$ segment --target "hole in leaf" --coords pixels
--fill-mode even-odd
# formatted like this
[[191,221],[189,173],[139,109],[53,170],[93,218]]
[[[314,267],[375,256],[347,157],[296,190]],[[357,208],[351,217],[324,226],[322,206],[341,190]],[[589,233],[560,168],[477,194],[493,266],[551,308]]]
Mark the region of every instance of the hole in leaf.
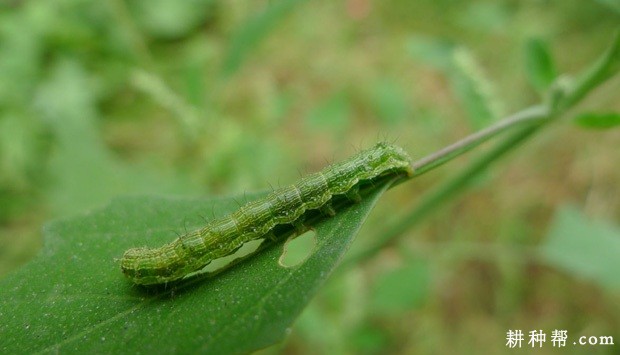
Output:
[[214,260],[206,266],[201,270],[199,272],[200,274],[205,273],[210,273],[222,270],[229,266],[232,262],[239,258],[242,258],[256,252],[259,247],[264,239],[257,239],[245,243],[234,253]]
[[292,267],[299,264],[309,257],[312,253],[316,244],[316,232],[313,230],[309,230],[298,236],[294,236],[288,239],[284,245],[284,249],[279,261],[280,265],[287,267]]

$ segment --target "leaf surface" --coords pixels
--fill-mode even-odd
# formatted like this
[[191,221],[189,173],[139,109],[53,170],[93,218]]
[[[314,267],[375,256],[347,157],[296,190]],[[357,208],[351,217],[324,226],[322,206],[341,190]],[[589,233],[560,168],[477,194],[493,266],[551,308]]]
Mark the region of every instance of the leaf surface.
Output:
[[[283,338],[296,318],[341,259],[368,214],[389,183],[385,183],[371,191],[361,202],[344,208],[334,218],[327,218],[312,225],[317,239],[313,253],[301,263],[289,268],[282,267],[278,261],[282,252],[282,242],[274,243],[247,259],[214,276],[159,290],[138,288],[121,275],[118,259],[127,248],[139,246],[159,246],[175,238],[174,230],[199,228],[205,223],[201,215],[222,215],[238,209],[240,199],[183,199],[152,197],[134,197],[118,199],[103,209],[81,216],[51,223],[44,229],[45,241],[44,251],[33,261],[0,282],[0,353],[64,352],[95,353],[162,353],[181,352],[235,353],[252,351],[277,342]],[[260,198],[265,194],[246,195],[246,199]]]

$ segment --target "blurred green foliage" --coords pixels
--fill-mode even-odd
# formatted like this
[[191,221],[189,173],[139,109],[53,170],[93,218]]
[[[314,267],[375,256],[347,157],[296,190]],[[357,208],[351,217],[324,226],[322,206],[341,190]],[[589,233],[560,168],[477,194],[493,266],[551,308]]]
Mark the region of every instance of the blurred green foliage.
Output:
[[551,85],[557,76],[557,71],[547,44],[543,41],[539,39],[533,38],[526,43],[526,57],[525,59],[528,78],[532,85],[541,92],[545,92]]
[[583,127],[595,129],[608,129],[620,125],[620,114],[616,112],[611,113],[585,113],[578,116],[575,118],[576,123]]
[[620,279],[617,274],[617,270],[620,270],[620,258],[616,257],[620,254],[620,227],[601,222],[589,220],[573,207],[565,207],[559,210],[550,229],[549,234],[542,248],[543,256],[550,263],[577,275],[595,280],[603,286],[620,292]]
[[[102,2],[82,0],[12,1],[0,3],[0,271],[7,274],[33,256],[40,247],[39,227],[46,221],[100,206],[115,195],[136,193],[202,195],[243,192],[293,181],[301,172],[313,171],[379,139],[393,139],[419,158],[509,113],[539,101],[538,92],[549,85],[557,73],[578,71],[604,48],[620,19],[618,2],[520,1],[317,1],[117,0]],[[583,214],[618,223],[620,219],[618,130],[585,132],[572,128],[558,129],[524,147],[518,156],[457,203],[447,206],[393,247],[348,273],[336,275],[298,322],[289,340],[277,349],[290,352],[372,353],[503,352],[507,329],[567,329],[570,335],[615,335],[620,342],[620,309],[610,279],[582,266],[597,258],[596,251],[581,255],[587,259],[567,259],[556,255],[571,243],[562,228],[583,230],[572,238],[590,237],[589,220],[583,215],[560,213],[548,234],[547,229],[557,206],[570,202],[579,204]],[[399,209],[463,165],[458,161],[389,195],[371,217],[355,247],[362,246]],[[592,114],[577,119],[583,126],[612,125],[617,121],[619,83],[616,78],[581,105]],[[577,348],[575,353],[590,353],[594,348]],[[552,353],[549,344],[537,353]],[[601,242],[588,247],[610,248]]]

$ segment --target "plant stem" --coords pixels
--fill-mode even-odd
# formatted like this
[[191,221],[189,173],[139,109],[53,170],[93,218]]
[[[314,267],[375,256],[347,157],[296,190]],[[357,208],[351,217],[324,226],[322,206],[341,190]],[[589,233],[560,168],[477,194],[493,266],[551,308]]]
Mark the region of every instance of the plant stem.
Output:
[[[452,144],[413,163],[414,173],[412,177],[417,177],[433,169],[474,148],[484,142],[505,131],[524,124],[541,124],[546,120],[557,116],[572,107],[582,99],[593,89],[614,75],[620,68],[620,31],[617,31],[611,45],[607,50],[590,68],[577,78],[575,83],[566,83],[560,78],[553,89],[551,94],[555,93],[560,95],[557,102],[552,102],[528,108],[508,117],[489,127],[473,134]],[[568,87],[561,87],[564,83]]]
[[375,254],[421,221],[429,214],[434,211],[445,202],[456,197],[460,193],[467,189],[470,183],[489,167],[491,164],[529,138],[535,132],[542,127],[540,124],[523,128],[500,143],[497,147],[474,162],[455,176],[427,195],[408,212],[398,218],[396,223],[392,223],[381,232],[377,234],[378,238],[373,244],[364,250],[353,255],[344,262],[345,266],[352,266],[356,264],[361,260],[367,259]]
[[435,168],[468,151],[495,136],[507,130],[513,129],[516,126],[526,124],[539,124],[548,117],[548,112],[547,107],[543,105],[531,107],[506,118],[487,128],[473,134],[452,144],[413,163],[414,173],[412,177],[417,177]]
[[568,87],[564,98],[559,104],[557,109],[563,111],[573,106],[580,101],[595,88],[597,87],[620,71],[620,28],[615,33],[611,44],[602,56],[582,74],[576,78],[575,82]]
[[409,230],[446,201],[452,199],[467,188],[470,182],[487,169],[490,165],[525,141],[540,129],[556,119],[579,102],[594,89],[608,79],[614,76],[620,69],[620,31],[617,31],[608,50],[573,83],[562,88],[565,83],[561,77],[556,83],[555,87],[550,90],[551,100],[545,104],[531,107],[513,115],[484,130],[469,136],[414,163],[414,173],[412,177],[419,176],[462,154],[504,131],[519,127],[524,124],[529,124],[501,142],[494,148],[472,163],[468,167],[433,191],[423,197],[422,201],[383,231],[378,233],[379,237],[374,244],[362,251],[347,258],[344,265],[351,266],[374,255],[379,251]]

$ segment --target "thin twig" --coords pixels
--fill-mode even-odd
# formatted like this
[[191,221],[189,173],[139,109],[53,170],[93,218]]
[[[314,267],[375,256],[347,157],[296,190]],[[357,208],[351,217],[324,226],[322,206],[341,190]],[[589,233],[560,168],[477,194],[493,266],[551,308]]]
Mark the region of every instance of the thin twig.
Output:
[[437,167],[470,150],[493,137],[501,133],[514,128],[516,126],[527,124],[539,124],[548,117],[548,111],[546,105],[540,105],[531,107],[506,118],[487,128],[473,134],[452,144],[413,163],[414,172],[413,177],[419,176]]

